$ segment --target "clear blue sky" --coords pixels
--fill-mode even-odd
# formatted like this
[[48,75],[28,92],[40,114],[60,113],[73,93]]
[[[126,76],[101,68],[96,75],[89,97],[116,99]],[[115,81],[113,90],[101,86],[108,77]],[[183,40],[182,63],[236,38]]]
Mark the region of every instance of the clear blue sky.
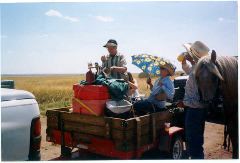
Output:
[[2,74],[24,74],[47,73],[83,73],[87,71],[87,61],[100,62],[100,56],[107,53],[106,49],[101,46],[109,39],[113,38],[117,40],[119,44],[119,51],[126,55],[128,64],[129,71],[134,72],[140,72],[140,70],[131,64],[131,55],[145,53],[161,56],[173,62],[180,71],[181,67],[176,58],[177,55],[184,51],[182,44],[199,40],[205,42],[211,49],[215,49],[219,55],[238,55],[237,42],[237,2],[122,2],[120,3],[39,3],[1,4],[1,66]]

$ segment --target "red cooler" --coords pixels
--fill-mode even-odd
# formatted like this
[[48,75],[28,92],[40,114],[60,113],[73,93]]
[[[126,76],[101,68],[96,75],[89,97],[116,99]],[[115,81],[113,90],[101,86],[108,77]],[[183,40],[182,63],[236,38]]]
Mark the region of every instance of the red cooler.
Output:
[[73,98],[72,102],[73,112],[83,114],[91,115],[100,116],[104,114],[104,110],[106,107],[106,101],[108,100],[81,100],[74,98]]
[[74,84],[73,87],[74,93],[74,97],[83,100],[105,100],[110,98],[109,92],[107,87],[106,86],[98,85],[86,85]]
[[72,101],[73,112],[83,114],[93,115],[100,116],[104,114],[104,110],[106,107],[106,101],[111,98],[110,97],[108,89],[106,86],[98,85],[86,85],[74,84],[73,87],[74,93],[74,97]]

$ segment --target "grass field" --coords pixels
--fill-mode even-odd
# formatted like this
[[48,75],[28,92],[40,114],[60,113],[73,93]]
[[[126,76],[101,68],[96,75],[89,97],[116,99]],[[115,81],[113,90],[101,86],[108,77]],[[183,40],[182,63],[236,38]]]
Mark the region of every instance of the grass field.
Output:
[[[45,115],[47,109],[60,107],[69,106],[71,105],[71,101],[73,94],[72,86],[80,81],[85,79],[85,75],[48,75],[44,76],[2,76],[2,80],[14,80],[16,89],[19,89],[26,90],[34,94],[39,104],[40,110],[42,115]],[[143,78],[139,79],[137,74],[134,74],[134,78],[138,81],[139,89],[140,93],[148,96],[150,92],[149,88],[147,88],[146,79],[147,78]]]

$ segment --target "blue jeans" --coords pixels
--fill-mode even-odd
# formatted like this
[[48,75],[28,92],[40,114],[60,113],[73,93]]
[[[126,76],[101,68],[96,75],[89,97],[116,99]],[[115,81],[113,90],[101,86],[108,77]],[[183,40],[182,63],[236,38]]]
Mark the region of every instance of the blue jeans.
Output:
[[135,112],[136,110],[136,114],[139,115],[144,115],[148,113],[159,112],[157,111],[161,111],[165,108],[158,108],[158,107],[147,100],[142,100],[137,102],[133,105]]
[[200,108],[187,108],[186,110],[185,125],[186,141],[187,145],[187,149],[189,156],[193,159],[204,159],[204,148],[203,150],[204,138],[205,121],[206,115],[206,109]]

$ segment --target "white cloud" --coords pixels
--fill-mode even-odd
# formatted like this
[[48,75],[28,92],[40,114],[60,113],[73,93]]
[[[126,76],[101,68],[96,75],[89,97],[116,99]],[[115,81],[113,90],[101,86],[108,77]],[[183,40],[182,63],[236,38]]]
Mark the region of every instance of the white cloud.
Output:
[[98,21],[107,22],[113,22],[114,20],[112,17],[108,16],[95,16],[95,17]]
[[63,18],[72,22],[78,22],[80,20],[78,18],[74,17],[64,16]]
[[56,10],[51,9],[45,13],[46,16],[55,17],[61,18],[67,20],[71,22],[78,22],[79,20],[79,19],[75,17],[65,16],[58,11]]
[[45,14],[45,15],[50,16],[63,17],[61,13],[59,11],[51,9],[52,10],[47,11]]

